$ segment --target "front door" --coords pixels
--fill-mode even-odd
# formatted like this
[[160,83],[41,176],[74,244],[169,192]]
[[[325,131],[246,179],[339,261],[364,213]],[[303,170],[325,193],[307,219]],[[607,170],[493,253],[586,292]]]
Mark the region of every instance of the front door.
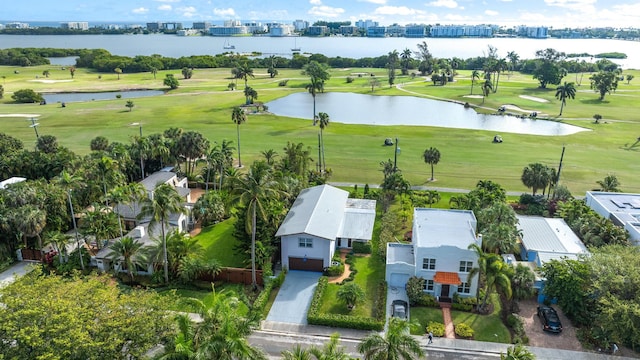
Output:
[[449,298],[450,287],[451,286],[447,284],[443,284],[441,290],[440,298]]

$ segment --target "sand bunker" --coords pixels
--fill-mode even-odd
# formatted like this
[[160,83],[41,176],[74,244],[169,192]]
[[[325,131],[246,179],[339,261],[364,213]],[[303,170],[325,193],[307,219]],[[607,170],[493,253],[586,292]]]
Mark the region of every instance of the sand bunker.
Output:
[[521,95],[518,97],[525,99],[542,103],[546,103],[549,102],[548,100],[536,97],[525,95]]
[[465,95],[463,97],[467,98],[471,98],[480,99],[484,97],[481,95]]
[[37,114],[0,114],[0,117],[16,117],[31,118],[38,117],[41,115]]
[[37,82],[41,83],[50,84],[66,82],[71,82],[74,80],[59,80],[41,79],[37,79],[35,80],[28,80],[31,82]]

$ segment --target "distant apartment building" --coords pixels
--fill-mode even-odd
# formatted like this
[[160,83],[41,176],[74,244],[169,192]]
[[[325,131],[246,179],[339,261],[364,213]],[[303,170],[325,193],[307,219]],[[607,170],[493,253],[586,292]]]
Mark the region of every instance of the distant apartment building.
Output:
[[60,28],[64,29],[85,31],[89,29],[89,23],[87,22],[64,22],[60,24]]
[[309,22],[304,20],[295,20],[292,24],[296,32],[301,32],[305,30],[309,27]]
[[328,27],[326,26],[309,26],[307,29],[306,34],[309,36],[323,36],[329,32]]
[[347,25],[342,25],[339,30],[341,35],[346,36],[351,36],[355,35],[359,33],[359,29],[357,26]]
[[201,32],[199,30],[193,29],[180,29],[182,30],[178,30],[176,33],[177,36],[192,36],[197,35]]
[[270,24],[263,24],[259,22],[247,22],[242,25],[247,27],[247,31],[250,33],[265,33],[269,31]]
[[394,24],[387,27],[386,32],[387,36],[392,37],[404,37],[405,35],[406,29],[403,25]]
[[269,29],[269,35],[273,37],[278,37],[289,36],[293,34],[295,28],[291,25],[285,24],[274,24],[274,26],[270,26]]
[[360,20],[356,21],[355,25],[360,29],[366,30],[371,27],[377,27],[379,26],[379,22],[368,19],[366,20]]
[[368,37],[385,37],[387,33],[387,28],[383,26],[371,26],[366,29],[367,38]]
[[245,26],[214,26],[208,29],[211,36],[233,36],[244,35],[249,34],[248,28]]
[[548,33],[548,28],[546,27],[529,27],[523,26],[518,28],[518,35],[530,38],[547,38],[549,34]]
[[0,30],[5,29],[5,25],[4,24],[0,24]]
[[192,29],[197,30],[203,31],[204,30],[208,30],[212,25],[212,23],[210,22],[193,22],[192,27]]
[[146,29],[149,31],[160,31],[162,28],[163,30],[163,23],[161,22],[149,22],[147,23],[146,24]]
[[430,28],[430,36],[433,37],[493,37],[493,31],[492,27],[484,25],[467,26],[467,25],[460,26],[456,25],[435,25]]
[[428,27],[425,25],[407,25],[405,28],[405,37],[412,38],[422,38],[428,35]]
[[28,23],[16,22],[13,22],[5,24],[5,27],[8,29],[26,29],[30,28],[30,24]]
[[239,20],[227,20],[225,21],[224,22],[224,27],[237,27],[242,26],[241,21]]

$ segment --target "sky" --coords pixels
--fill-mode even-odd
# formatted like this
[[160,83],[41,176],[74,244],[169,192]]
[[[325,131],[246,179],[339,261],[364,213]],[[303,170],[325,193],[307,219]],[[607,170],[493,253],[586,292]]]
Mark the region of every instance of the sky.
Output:
[[435,24],[496,24],[510,27],[519,25],[580,28],[593,27],[640,27],[640,1],[636,0],[232,0],[38,0],[14,1],[4,7],[0,16],[3,20],[22,21],[56,21],[121,22],[142,23],[150,21],[182,21],[188,24],[193,21],[220,21],[232,19],[289,22],[296,19],[303,19],[312,23],[317,20],[336,21],[352,21],[371,19],[383,25],[416,23]]

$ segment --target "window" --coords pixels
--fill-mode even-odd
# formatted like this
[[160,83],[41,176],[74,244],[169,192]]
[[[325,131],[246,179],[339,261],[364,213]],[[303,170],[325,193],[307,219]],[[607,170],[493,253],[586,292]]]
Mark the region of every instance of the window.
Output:
[[424,291],[434,291],[434,280],[425,280],[424,285]]
[[473,262],[469,261],[460,261],[460,263],[459,272],[463,272],[466,273],[470,272],[473,266]]
[[313,239],[309,238],[299,238],[299,247],[302,248],[312,248],[313,246]]
[[423,260],[423,264],[422,268],[425,270],[435,270],[436,263],[436,259],[424,258]]
[[458,286],[458,293],[470,294],[470,284],[467,282],[463,282],[462,284]]

